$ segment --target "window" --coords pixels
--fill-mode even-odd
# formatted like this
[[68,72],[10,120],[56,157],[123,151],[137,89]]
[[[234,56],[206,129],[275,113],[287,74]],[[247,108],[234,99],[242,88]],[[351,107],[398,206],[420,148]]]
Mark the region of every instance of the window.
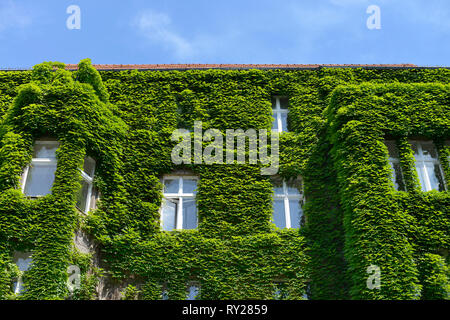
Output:
[[186,300],[197,300],[198,297],[200,292],[200,287],[199,285],[194,283],[191,283],[188,285],[187,292]]
[[400,163],[398,151],[395,141],[391,140],[387,140],[386,139],[385,144],[386,145],[388,150],[389,156],[388,160],[392,171],[392,181],[394,185],[395,190],[400,191],[406,191],[406,189],[401,168]]
[[95,160],[90,157],[85,157],[83,168],[84,169],[79,171],[81,171],[82,180],[81,184],[81,188],[78,193],[76,206],[84,213],[86,213],[94,206],[96,198],[96,192],[93,186],[93,181],[95,169]]
[[37,197],[44,196],[50,193],[54,180],[55,173],[57,165],[56,154],[56,150],[59,146],[59,142],[55,141],[36,141],[33,150],[33,157],[30,165],[25,170],[22,179],[22,190],[26,196]]
[[302,204],[304,200],[302,193],[302,182],[299,178],[287,180],[283,180],[277,176],[272,178],[274,189],[273,212],[273,221],[278,228],[300,228],[301,223],[303,216]]
[[193,229],[197,228],[197,211],[195,199],[198,178],[191,176],[168,176],[163,179],[164,190],[163,193],[163,201],[161,213],[161,223],[163,231],[168,231],[176,229]]
[[[450,140],[446,140],[444,145],[449,149],[450,149]],[[450,155],[448,157],[447,156],[448,162],[450,166]]]
[[169,300],[169,297],[168,290],[165,286],[162,291],[162,300]]
[[273,296],[274,300],[284,300],[288,299],[289,295],[287,286],[285,282],[283,281],[276,281],[278,282],[274,282],[274,291]]
[[23,273],[29,270],[32,262],[32,254],[29,252],[15,252],[13,258],[13,262],[16,264],[20,271],[20,273],[17,279],[13,284],[13,290],[15,294],[20,294],[24,291],[23,280]]
[[305,288],[305,292],[302,297],[305,300],[309,300],[311,295],[311,286],[309,282],[308,281]]
[[422,191],[428,191],[432,190],[445,191],[445,185],[443,177],[442,168],[439,161],[437,151],[433,143],[429,141],[410,141],[412,148],[414,152],[415,160],[415,165],[422,189]]
[[282,132],[284,131],[287,132],[287,128],[288,106],[288,99],[289,98],[276,96],[272,98],[272,102],[273,118],[272,129],[273,131]]

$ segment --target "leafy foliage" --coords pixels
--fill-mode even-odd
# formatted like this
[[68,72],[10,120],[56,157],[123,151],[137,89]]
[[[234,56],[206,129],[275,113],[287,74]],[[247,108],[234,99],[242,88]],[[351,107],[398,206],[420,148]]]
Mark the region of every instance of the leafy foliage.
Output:
[[[450,151],[443,143],[449,136],[449,69],[388,69],[252,70],[114,71],[97,72],[87,59],[80,62],[78,72],[65,71],[62,64],[49,62],[37,66],[30,72],[0,72],[0,111],[3,115],[0,131],[0,269],[0,297],[9,299],[11,292],[11,255],[14,250],[30,250],[34,252],[32,269],[26,273],[24,299],[63,299],[69,296],[65,286],[67,265],[82,265],[82,288],[70,297],[76,299],[94,299],[96,282],[104,276],[120,284],[124,299],[161,299],[162,289],[166,287],[170,299],[185,299],[187,282],[201,283],[201,299],[274,299],[275,283],[280,281],[289,299],[301,299],[309,286],[312,299],[417,299],[443,299],[448,292],[449,204],[448,192],[421,192],[413,165],[414,159],[407,141],[408,137],[419,136],[435,140],[448,182],[450,178],[448,158]],[[280,175],[286,178],[301,175],[304,180],[306,225],[299,230],[277,230],[270,221],[272,210],[272,186],[269,178],[260,174],[259,165],[174,165],[169,157],[174,143],[170,138],[175,128],[191,129],[195,120],[202,120],[204,129],[270,129],[272,118],[270,100],[273,95],[289,96],[289,132],[280,136]],[[161,176],[176,170],[189,170],[200,177],[197,195],[197,205],[200,223],[198,230],[160,232]],[[21,172],[30,161],[33,141],[44,136],[54,136],[62,143],[57,153],[58,163],[52,194],[36,200],[26,199],[18,189]],[[101,191],[101,204],[85,218],[73,208],[80,180],[79,169],[86,154],[97,160],[95,184]],[[386,135],[397,140],[408,192],[395,192],[391,183],[386,149],[382,141]],[[74,231],[81,227],[100,244],[103,271],[94,267],[90,256],[79,255],[71,246]],[[366,269],[371,263],[381,267],[381,290],[368,290]]]
[[[80,219],[79,215],[75,209],[75,196],[80,186],[80,172],[85,154],[93,156],[98,162],[98,183],[109,186],[102,189],[105,193],[104,202],[120,193],[112,182],[117,179],[121,149],[121,139],[125,137],[126,127],[123,121],[114,115],[109,104],[101,101],[91,85],[75,81],[72,73],[63,69],[63,65],[58,63],[45,63],[35,66],[31,74],[31,82],[21,85],[2,121],[0,177],[0,212],[0,246],[2,250],[0,266],[10,263],[11,255],[14,250],[25,250],[33,252],[33,266],[23,277],[26,290],[20,299],[60,299],[69,295],[66,285],[67,275],[66,270],[69,263],[73,235]],[[31,148],[33,141],[46,136],[56,137],[61,143],[57,153],[58,165],[51,194],[35,200],[27,199],[18,189],[20,176],[23,169],[31,159]],[[6,297],[10,292],[11,277],[1,276],[0,296]],[[98,73],[92,66],[85,66],[85,70],[81,70],[77,73],[82,79],[85,72]]]

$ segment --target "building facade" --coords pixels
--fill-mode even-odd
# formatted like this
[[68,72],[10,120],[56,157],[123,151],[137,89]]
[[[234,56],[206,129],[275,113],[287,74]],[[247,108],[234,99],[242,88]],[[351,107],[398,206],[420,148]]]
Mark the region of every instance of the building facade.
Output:
[[[92,66],[87,58],[78,65],[43,63],[28,71],[0,71],[0,269],[0,298],[10,299],[448,299],[449,290],[450,172],[450,71],[446,68],[421,68],[410,65],[346,66],[292,65],[200,65]],[[277,145],[277,166],[274,174],[261,174],[267,163],[252,160],[252,148],[264,141],[272,147]],[[173,160],[178,141],[173,132],[181,129],[204,158],[197,160],[195,151],[185,155],[181,164]],[[231,130],[242,129],[244,145],[239,162],[239,151],[225,144]],[[195,134],[198,122],[203,136],[196,146]],[[252,145],[252,129],[259,135]],[[204,134],[213,131],[215,140]]]

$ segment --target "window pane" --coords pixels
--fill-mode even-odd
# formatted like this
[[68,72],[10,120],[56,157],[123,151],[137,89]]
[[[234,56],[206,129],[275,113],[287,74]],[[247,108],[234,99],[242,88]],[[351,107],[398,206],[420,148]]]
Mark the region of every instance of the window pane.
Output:
[[43,196],[49,194],[54,181],[54,177],[56,169],[56,164],[42,163],[32,163],[29,168],[24,190],[25,195],[30,196]]
[[82,185],[77,195],[77,199],[76,206],[83,212],[85,212],[87,203],[89,188],[90,184],[84,180],[82,180],[81,185]]
[[280,102],[280,108],[283,109],[288,109],[289,101],[287,97],[281,97],[279,98]]
[[392,174],[392,179],[394,186],[395,190],[400,191],[405,191],[406,189],[403,179],[403,175],[401,169],[401,167],[399,161],[399,155],[397,147],[395,141],[391,140],[385,140],[385,145],[387,146],[389,157],[389,163],[391,168]]
[[59,146],[59,142],[47,142],[49,143],[43,142],[36,142],[33,149],[33,158],[47,158],[56,159],[56,150]]
[[288,298],[288,293],[286,284],[281,282],[277,282],[273,285],[275,285],[274,298],[276,300],[283,300]]
[[387,146],[389,157],[398,159],[399,157],[398,149],[397,149],[395,141],[391,140],[386,140],[385,143],[386,147]]
[[437,179],[439,185],[438,190],[441,191],[445,191],[445,187],[444,178],[442,175],[442,172],[441,167],[439,164],[435,164],[434,167],[435,176]]
[[278,124],[276,112],[275,114],[274,112],[272,126],[272,130],[278,131]]
[[272,105],[272,109],[275,109],[276,107],[276,102],[277,98],[276,97],[272,97],[271,99]]
[[391,163],[391,167],[393,171],[393,179],[394,185],[396,190],[401,191],[406,191],[406,187],[403,180],[403,175],[401,169],[401,167],[399,163]]
[[18,279],[18,281],[15,281],[13,284],[13,292],[17,294],[19,294],[23,292],[24,291],[24,287],[23,284],[22,279]]
[[413,149],[414,155],[416,155],[417,157],[418,153],[418,143],[416,142],[410,142],[411,144],[411,148]]
[[279,176],[272,176],[271,178],[273,186],[274,192],[274,194],[280,195],[284,195],[283,186],[283,179]]
[[162,223],[163,223],[162,227],[164,231],[170,231],[175,229],[176,227],[176,220],[177,204],[178,200],[168,199],[163,199],[162,216]]
[[183,199],[183,229],[193,229],[197,228],[197,216],[195,200],[193,199]]
[[[29,252],[15,252],[14,255],[13,260],[14,262],[18,267],[20,271],[25,272],[29,270],[31,266],[32,260],[32,254]],[[23,281],[21,277],[20,276],[18,280],[13,283],[13,289],[14,293],[19,294],[23,292],[24,290]]]
[[426,188],[426,184],[425,184],[423,172],[422,167],[421,165],[417,165],[416,163],[416,169],[419,179],[419,181],[421,186],[421,190],[423,191],[427,191]]
[[303,299],[308,300],[309,300],[311,288],[310,284],[309,283],[306,285],[305,292],[302,297]]
[[289,200],[290,217],[291,223],[291,228],[300,228],[302,213],[302,208],[301,208],[299,200]]
[[285,113],[281,113],[281,123],[282,121],[281,127],[282,125],[281,130],[284,131],[288,131],[287,124],[287,114]]
[[286,181],[287,187],[287,191],[289,195],[300,195],[302,188],[302,183],[301,179],[297,178],[293,178],[295,179],[290,179]]
[[275,199],[273,203],[273,223],[279,228],[285,228],[286,226],[285,210],[284,201],[283,199]]
[[32,258],[32,254],[28,252],[15,252],[14,255],[13,260],[14,262],[18,267],[21,272],[28,271],[31,266]]
[[436,164],[429,163],[425,163],[428,176],[430,180],[430,185],[432,190],[445,191],[443,179],[440,169],[440,166]]
[[197,180],[193,179],[183,179],[183,193],[196,193],[197,184]]
[[164,192],[167,193],[178,193],[179,191],[179,179],[177,178],[173,179],[165,179],[164,182]]
[[437,159],[437,151],[433,143],[429,142],[424,142],[420,145],[422,145],[422,149],[424,158],[433,159]]
[[[446,140],[448,141],[445,141],[445,146],[448,148],[450,148],[450,140]],[[449,167],[450,165],[450,154],[447,158],[449,163]]]
[[85,157],[83,168],[83,170],[86,174],[92,178],[93,178],[94,174],[95,166],[95,160],[94,160],[90,157]]
[[396,174],[395,170],[394,165],[391,160],[390,162],[389,160],[389,164],[391,168],[392,177],[391,179],[394,185],[395,190],[398,190],[398,186],[396,182]]
[[196,300],[197,296],[198,296],[199,292],[200,291],[198,286],[196,285],[190,285],[188,289],[187,300]]

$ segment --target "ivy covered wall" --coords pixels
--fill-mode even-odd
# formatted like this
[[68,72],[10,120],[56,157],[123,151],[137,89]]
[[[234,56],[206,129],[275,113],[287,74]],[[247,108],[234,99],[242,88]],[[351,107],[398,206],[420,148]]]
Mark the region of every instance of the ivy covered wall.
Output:
[[[450,178],[448,156],[450,152],[443,142],[450,137],[450,69],[370,69],[328,68],[313,70],[197,70],[175,71],[97,71],[84,59],[75,73],[63,70],[62,65],[47,63],[36,66],[32,71],[0,72],[0,110],[3,115],[0,136],[0,296],[5,299],[95,299],[98,279],[108,279],[107,285],[126,288],[125,298],[160,299],[163,288],[167,289],[170,299],[185,299],[187,283],[193,281],[201,285],[200,299],[274,299],[274,282],[280,281],[289,299],[302,299],[307,289],[311,299],[440,299],[448,297],[449,192],[422,192],[417,184],[412,153],[406,139],[418,136],[436,141],[448,182]],[[272,212],[272,185],[269,177],[261,175],[259,165],[173,165],[170,155],[174,144],[170,136],[176,128],[191,128],[195,120],[202,120],[203,129],[270,129],[272,120],[271,99],[274,95],[289,97],[288,132],[282,133],[280,141],[280,175],[286,178],[303,176],[306,201],[304,208],[306,222],[301,229],[276,229],[270,220]],[[189,170],[200,177],[197,194],[199,229],[167,232],[160,231],[161,177],[177,170]],[[30,160],[33,140],[48,136],[56,138],[62,143],[57,153],[58,163],[52,194],[34,200],[25,198],[19,187],[20,175]],[[86,154],[97,160],[95,183],[102,194],[97,208],[85,216],[75,209],[75,196],[80,184],[79,169]],[[385,137],[396,139],[408,192],[394,191],[391,181],[386,148],[382,142]],[[25,293],[20,296],[13,295],[11,283],[18,273],[11,259],[14,251],[33,251],[33,266],[24,276]],[[98,244],[97,258],[101,260],[101,271],[91,255],[80,253],[73,244],[73,234],[80,228]],[[81,289],[70,295],[66,285],[69,264],[79,265],[82,272]],[[370,290],[366,284],[368,265],[379,265],[381,272],[381,288]]]

